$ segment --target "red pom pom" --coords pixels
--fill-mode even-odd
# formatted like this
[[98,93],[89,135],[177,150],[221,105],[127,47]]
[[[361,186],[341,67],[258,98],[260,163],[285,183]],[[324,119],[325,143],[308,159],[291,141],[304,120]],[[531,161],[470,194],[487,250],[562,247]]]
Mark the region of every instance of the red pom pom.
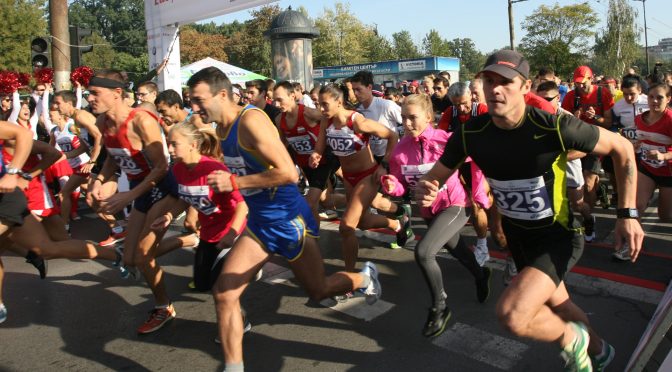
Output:
[[73,83],[79,83],[83,87],[87,87],[92,76],[93,76],[94,72],[90,67],[86,66],[81,66],[76,68],[71,72],[70,79]]
[[18,77],[19,81],[21,84],[21,86],[26,86],[30,85],[30,74],[28,73],[18,73]]
[[53,74],[54,72],[52,68],[42,68],[38,70],[35,71],[34,76],[37,82],[37,83],[44,84],[51,84],[53,81]]
[[0,95],[10,95],[21,87],[21,83],[19,80],[19,76],[16,72],[8,71],[2,71],[0,74]]

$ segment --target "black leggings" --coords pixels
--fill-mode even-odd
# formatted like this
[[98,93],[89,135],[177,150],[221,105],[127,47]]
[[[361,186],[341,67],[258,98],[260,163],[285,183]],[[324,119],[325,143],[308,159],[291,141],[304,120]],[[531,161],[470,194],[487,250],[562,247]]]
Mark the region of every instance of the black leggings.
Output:
[[441,212],[428,222],[429,226],[428,230],[416,247],[415,258],[423,274],[431,293],[433,306],[437,308],[444,308],[447,296],[444,290],[442,273],[436,258],[437,253],[445,246],[454,257],[478,279],[483,278],[483,270],[478,264],[473,252],[468,248],[459,232],[469,219],[464,207],[452,206]]

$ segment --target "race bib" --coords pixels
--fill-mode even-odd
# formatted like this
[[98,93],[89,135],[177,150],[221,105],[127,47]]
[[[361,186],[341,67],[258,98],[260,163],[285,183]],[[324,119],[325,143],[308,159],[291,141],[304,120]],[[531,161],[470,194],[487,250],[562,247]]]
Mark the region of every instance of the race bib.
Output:
[[209,197],[210,190],[208,186],[191,186],[179,185],[178,191],[180,199],[184,200],[196,209],[205,215],[209,215],[218,211],[217,207]]
[[137,175],[143,172],[142,170],[132,158],[131,154],[129,150],[124,148],[111,148],[107,147],[108,152],[122,171],[129,175]]
[[[224,162],[229,169],[231,173],[235,174],[238,176],[247,176],[247,170],[244,159],[240,156],[234,157],[224,156]],[[261,192],[261,189],[246,189],[244,190],[239,190],[242,196],[248,196],[256,194]]]
[[637,129],[635,128],[622,128],[621,131],[622,136],[632,141],[638,140],[637,139]]
[[351,135],[347,133],[343,133],[339,131],[329,131],[327,134],[327,145],[331,148],[334,155],[339,156],[348,156],[356,153],[355,144]]
[[491,187],[498,209],[501,214],[514,219],[533,221],[541,220],[553,216],[552,206],[543,177],[540,176],[535,178],[520,180],[501,181],[490,178],[487,179]]
[[641,160],[646,164],[654,168],[659,168],[663,167],[667,165],[667,161],[663,160],[656,160],[648,159],[647,156],[648,151],[655,150],[661,153],[667,153],[667,148],[663,146],[659,146],[648,144],[642,143],[639,150],[639,155]]
[[57,142],[62,152],[66,153],[69,152],[73,151],[73,146],[71,142],[72,141],[64,141],[62,142]]
[[306,135],[292,137],[288,137],[287,140],[290,145],[294,150],[297,154],[308,155],[312,154],[313,150],[313,146],[310,139],[310,137],[307,133]]
[[432,163],[416,165],[402,165],[401,170],[403,176],[406,182],[410,187],[414,188],[417,184],[421,177],[425,175],[429,170],[431,170],[435,163],[433,161]]

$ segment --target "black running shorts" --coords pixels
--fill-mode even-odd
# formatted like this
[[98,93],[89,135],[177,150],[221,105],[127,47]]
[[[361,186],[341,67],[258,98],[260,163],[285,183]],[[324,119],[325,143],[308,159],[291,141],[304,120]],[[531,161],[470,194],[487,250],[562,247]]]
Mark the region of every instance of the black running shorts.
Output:
[[5,193],[0,193],[0,221],[4,224],[9,227],[22,225],[25,217],[30,213],[27,207],[27,201],[24,192],[17,188],[13,192]]

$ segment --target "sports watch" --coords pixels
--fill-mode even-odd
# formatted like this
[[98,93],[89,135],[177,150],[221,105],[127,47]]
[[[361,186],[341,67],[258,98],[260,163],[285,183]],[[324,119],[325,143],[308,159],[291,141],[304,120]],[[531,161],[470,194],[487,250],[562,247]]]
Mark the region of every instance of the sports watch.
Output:
[[635,219],[639,218],[639,214],[637,209],[635,208],[619,208],[616,210],[616,214],[617,218],[622,219]]
[[24,172],[20,169],[11,167],[7,167],[6,169],[6,173],[9,174],[16,175],[29,181],[31,181],[33,177],[28,173]]

